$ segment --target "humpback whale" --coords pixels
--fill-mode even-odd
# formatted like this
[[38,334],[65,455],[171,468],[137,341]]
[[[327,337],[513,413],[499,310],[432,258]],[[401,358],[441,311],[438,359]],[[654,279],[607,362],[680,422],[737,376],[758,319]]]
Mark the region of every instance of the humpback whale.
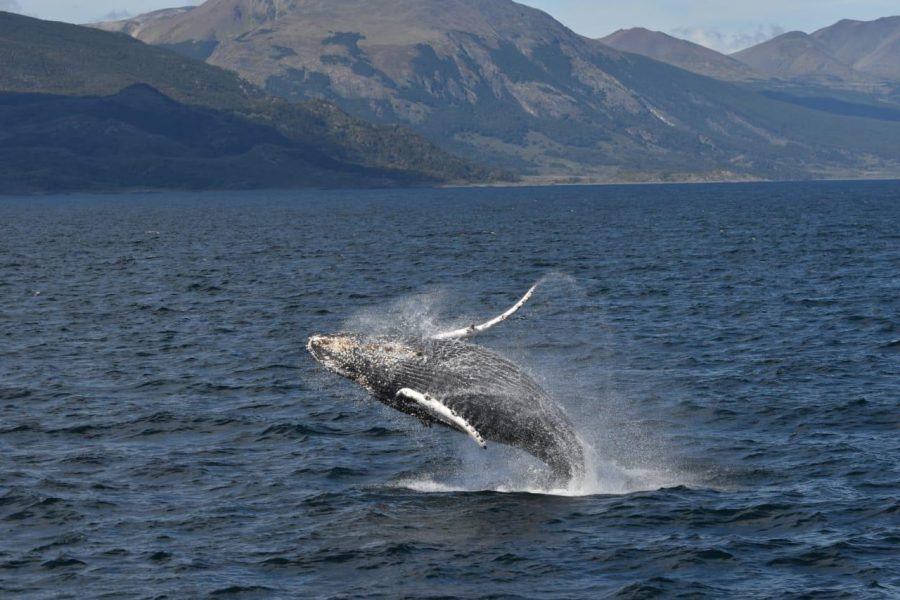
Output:
[[520,448],[547,464],[557,478],[566,480],[579,479],[584,472],[584,451],[573,426],[561,409],[534,379],[510,361],[493,351],[465,340],[504,321],[520,309],[536,291],[534,285],[517,303],[499,316],[484,323],[427,337],[369,337],[356,333],[310,336],[307,347],[315,360],[330,371],[356,382],[387,406],[414,417],[427,427],[437,425],[465,434],[484,449],[492,442]]

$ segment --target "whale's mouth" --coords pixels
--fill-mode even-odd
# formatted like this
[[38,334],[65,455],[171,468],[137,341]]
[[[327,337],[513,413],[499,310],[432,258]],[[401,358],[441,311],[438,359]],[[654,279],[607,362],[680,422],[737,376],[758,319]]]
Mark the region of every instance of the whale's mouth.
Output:
[[359,344],[353,338],[343,335],[313,335],[308,340],[307,349],[315,360],[330,371],[346,377],[350,376],[350,366],[353,361],[353,355]]
[[351,352],[358,344],[348,336],[336,335],[314,335],[309,338],[307,346],[308,350],[316,357],[321,356],[345,354]]
[[321,364],[325,365],[325,359],[327,358],[326,349],[326,338],[323,336],[311,336],[308,340],[307,349],[314,359]]

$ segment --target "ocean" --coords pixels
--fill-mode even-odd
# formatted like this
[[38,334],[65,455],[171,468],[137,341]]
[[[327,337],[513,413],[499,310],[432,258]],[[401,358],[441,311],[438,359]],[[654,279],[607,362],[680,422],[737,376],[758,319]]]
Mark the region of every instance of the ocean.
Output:
[[[461,598],[508,599],[659,598],[900,598],[900,181],[637,186],[85,195],[0,199],[0,598]],[[542,464],[520,451],[494,444],[484,452],[465,436],[421,424],[368,398],[362,389],[319,368],[304,348],[314,332],[426,333],[486,320],[508,308],[537,280],[536,296],[514,317],[474,340],[509,358],[541,383],[574,422],[591,455],[585,480],[562,489],[545,489]]]

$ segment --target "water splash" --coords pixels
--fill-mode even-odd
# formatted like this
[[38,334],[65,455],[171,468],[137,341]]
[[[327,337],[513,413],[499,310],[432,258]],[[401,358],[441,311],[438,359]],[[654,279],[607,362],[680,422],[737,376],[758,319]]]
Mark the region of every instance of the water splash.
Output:
[[592,448],[586,447],[585,476],[564,486],[553,480],[546,468],[540,462],[519,450],[503,448],[499,453],[503,457],[472,452],[464,447],[457,450],[462,460],[453,473],[425,473],[395,481],[393,486],[421,493],[475,493],[479,492],[518,493],[572,497],[604,495],[624,495],[641,492],[655,491],[672,487],[697,485],[690,476],[672,469],[623,466],[614,461],[600,457]]
[[[492,309],[480,310],[477,315],[457,314],[447,318],[446,309],[450,299],[446,289],[436,288],[426,292],[409,295],[395,299],[386,304],[378,305],[358,311],[343,323],[342,330],[366,334],[374,337],[395,335],[402,336],[430,337],[441,332],[467,326],[474,322],[481,322],[509,306],[502,301]],[[544,275],[534,284],[539,292],[554,284],[575,288],[578,284],[573,277],[559,272],[552,272]],[[509,303],[514,302],[525,288],[510,295]],[[535,299],[531,299],[529,309],[535,303]]]
[[[588,300],[575,279],[563,273],[550,273],[540,278],[538,308],[531,306],[531,319],[554,321],[547,330],[556,334],[534,337],[533,329],[505,326],[502,334],[490,337],[491,346],[505,354],[543,385],[556,399],[564,399],[564,408],[578,425],[586,460],[584,478],[561,487],[542,462],[521,450],[493,443],[488,453],[448,432],[423,430],[404,417],[396,423],[421,441],[422,446],[434,446],[438,436],[442,447],[453,446],[452,456],[460,461],[453,470],[437,469],[396,481],[393,485],[423,493],[483,492],[546,494],[564,496],[621,495],[679,486],[701,485],[693,477],[673,467],[666,457],[668,452],[657,436],[636,423],[637,419],[622,426],[632,402],[618,393],[612,368],[585,370],[584,364],[574,365],[570,357],[554,351],[554,335],[563,336],[566,347],[586,339],[595,360],[604,363],[612,354],[610,339],[597,343],[598,331],[605,330],[602,307]],[[404,297],[383,306],[362,310],[344,323],[347,330],[374,336],[428,336],[490,316],[482,314],[472,319],[458,315],[450,321],[443,317],[449,297],[442,289]],[[572,328],[585,326],[585,314],[592,314],[600,324],[587,335]],[[566,311],[579,311],[579,319],[573,319]]]
[[374,337],[389,336],[403,336],[428,337],[448,327],[448,323],[439,319],[438,314],[446,302],[446,293],[440,289],[429,292],[407,296],[394,300],[387,304],[360,310],[344,322],[341,329]]

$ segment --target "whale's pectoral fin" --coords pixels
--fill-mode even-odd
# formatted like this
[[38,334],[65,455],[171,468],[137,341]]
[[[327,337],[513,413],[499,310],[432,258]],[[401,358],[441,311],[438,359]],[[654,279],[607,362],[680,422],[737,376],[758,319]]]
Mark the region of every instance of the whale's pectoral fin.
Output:
[[504,321],[517,312],[529,300],[536,290],[538,284],[536,282],[518,302],[505,312],[497,317],[479,325],[473,325],[457,330],[440,333],[432,336],[432,339],[441,340],[459,339],[472,336],[487,330]]
[[438,400],[428,395],[409,388],[404,388],[397,392],[396,397],[415,402],[419,408],[435,419],[468,435],[483,448],[487,447],[483,437],[472,424],[455,411]]

